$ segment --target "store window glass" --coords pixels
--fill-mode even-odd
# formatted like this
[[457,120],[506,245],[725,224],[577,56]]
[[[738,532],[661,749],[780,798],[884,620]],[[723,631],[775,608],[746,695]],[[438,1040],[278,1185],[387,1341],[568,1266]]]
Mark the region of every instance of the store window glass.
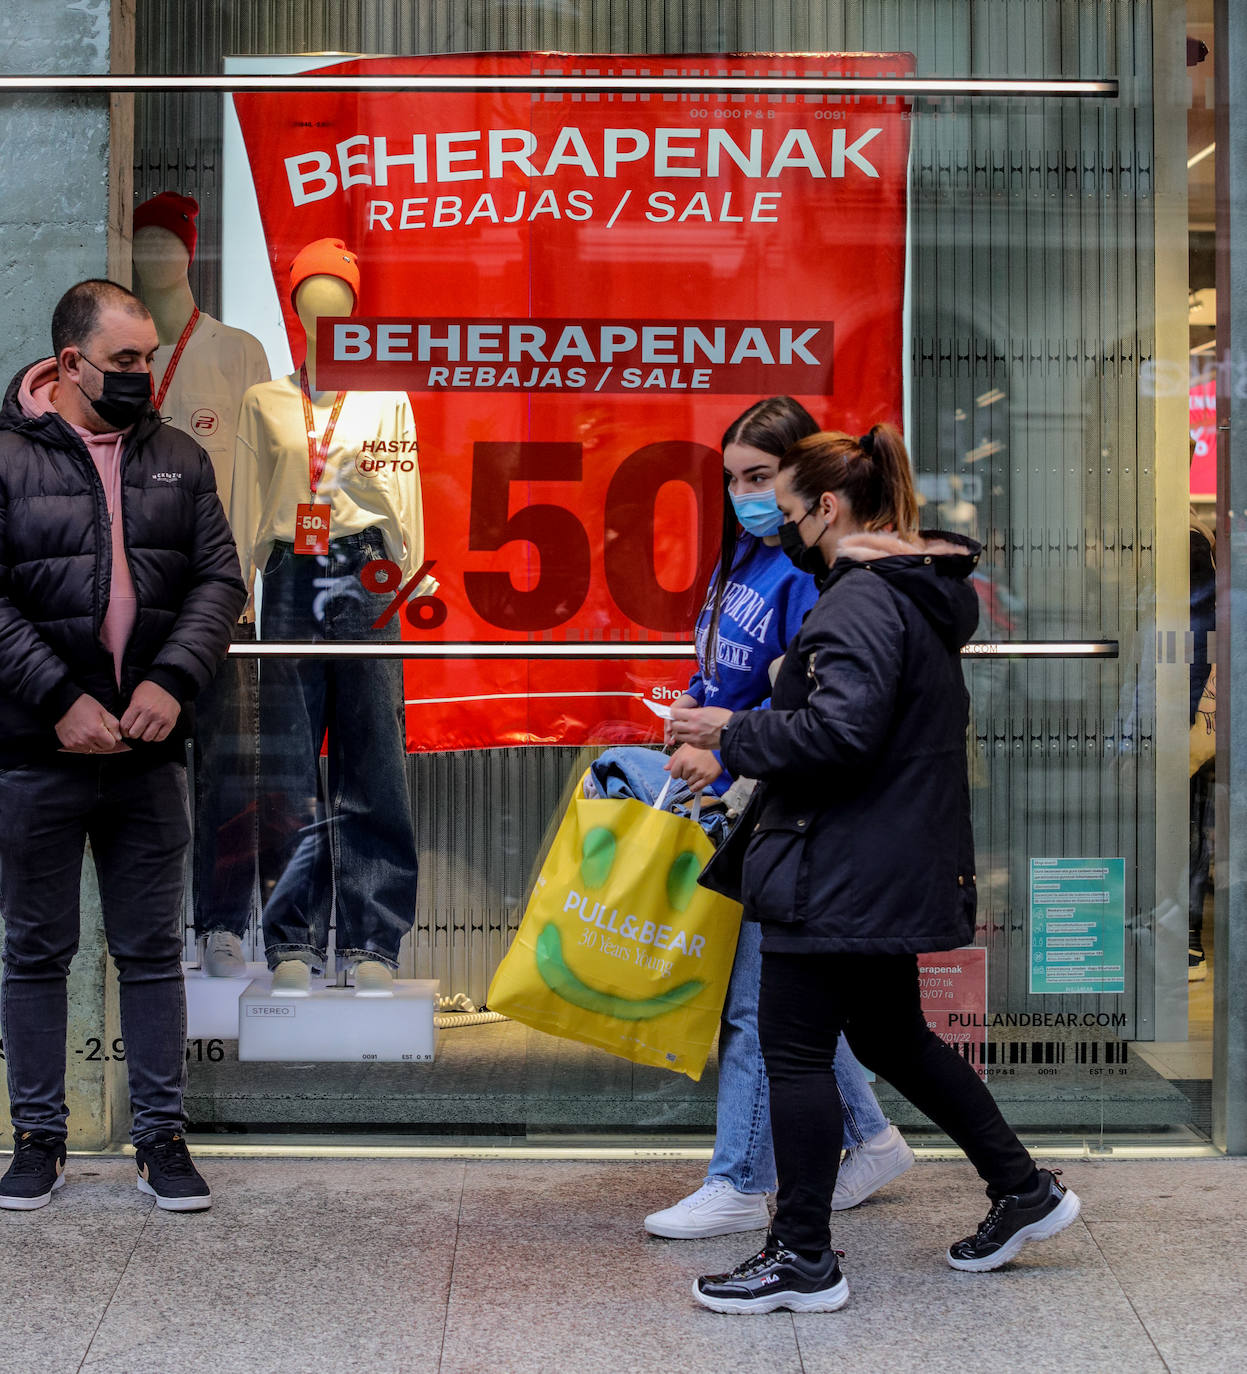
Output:
[[[1186,112],[1185,10],[1021,3],[875,6],[752,4],[713,19],[655,3],[178,7],[139,2],[135,59],[139,72],[285,76],[300,89],[142,95],[135,112],[132,268],[161,333],[162,408],[211,453],[252,596],[231,657],[202,707],[193,763],[196,835],[187,907],[191,1124],[195,1131],[705,1140],[715,1121],[716,1056],[697,1078],[481,1014],[568,801],[604,749],[662,745],[661,710],[689,687],[697,622],[724,538],[723,431],[759,397],[792,395],[821,425],[857,434],[884,420],[905,429],[926,524],[979,540],[980,627],[965,656],[980,918],[973,947],[925,961],[929,1018],[981,1072],[1011,1121],[1033,1139],[1100,1148],[1207,1140],[1210,941],[1195,928],[1186,889],[1206,870],[1187,745],[1197,669],[1213,657],[1195,624],[1200,406],[1207,406],[1208,220],[1198,218],[1206,66],[1189,68],[1191,150],[1173,132],[1174,109]],[[1106,78],[1110,86],[1076,95],[767,90],[768,78]],[[655,922],[648,945],[608,929],[627,960],[651,959],[659,998],[693,957]],[[775,630],[739,591],[715,653],[748,660]],[[744,79],[734,91],[640,89],[650,77]],[[883,1108],[916,1140],[929,1125],[880,1083]],[[561,974],[594,991],[592,966],[564,948]],[[366,75],[378,89],[332,89]]]

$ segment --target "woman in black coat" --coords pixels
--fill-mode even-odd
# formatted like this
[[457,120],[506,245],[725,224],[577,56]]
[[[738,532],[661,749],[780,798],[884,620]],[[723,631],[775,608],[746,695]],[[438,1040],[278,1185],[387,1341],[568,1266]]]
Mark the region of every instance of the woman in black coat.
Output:
[[776,485],[783,545],[793,561],[818,576],[821,595],[785,654],[769,711],[673,710],[675,739],[722,751],[725,768],[761,782],[742,821],[708,866],[702,881],[743,901],[746,918],[762,923],[761,1042],[771,1083],[771,1117],[779,1181],[775,1216],[763,1250],[727,1274],[704,1276],[693,1285],[697,1301],[718,1311],[835,1310],[849,1297],[828,1233],[842,1127],[831,1062],[841,1029],[859,1060],[891,1083],[963,1148],[986,1183],[992,1209],[975,1234],[951,1246],[946,1257],[954,1269],[988,1270],[1008,1262],[1026,1242],[1055,1234],[1078,1216],[1079,1200],[1051,1171],[1037,1169],[971,1066],[928,1028],[920,1003],[916,953],[956,948],[973,940],[976,899],[966,755],[968,704],[958,653],[978,624],[977,598],[969,584],[980,546],[960,536],[916,532],[917,503],[903,441],[894,428],[877,426],[860,439],[825,432],[802,440],[783,457]]

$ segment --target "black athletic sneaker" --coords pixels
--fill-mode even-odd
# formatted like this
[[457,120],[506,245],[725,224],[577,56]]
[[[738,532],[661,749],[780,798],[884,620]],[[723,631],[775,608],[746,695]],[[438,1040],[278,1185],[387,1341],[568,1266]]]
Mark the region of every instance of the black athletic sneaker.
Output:
[[955,1269],[978,1272],[996,1269],[1013,1259],[1026,1242],[1049,1238],[1069,1226],[1080,1215],[1079,1197],[1059,1181],[1060,1171],[1040,1169],[1037,1186],[1029,1193],[1007,1195],[996,1201],[975,1234],[952,1245],[947,1252],[948,1263]]
[[0,1182],[0,1208],[15,1210],[33,1210],[47,1205],[53,1192],[63,1186],[67,1147],[63,1138],[40,1132],[26,1131],[15,1135],[13,1160]]
[[699,1277],[693,1285],[693,1295],[700,1304],[717,1312],[733,1314],[766,1313],[783,1308],[799,1312],[835,1311],[844,1305],[849,1296],[849,1287],[839,1268],[838,1252],[828,1251],[817,1261],[809,1261],[781,1245],[769,1232],[763,1249],[728,1273]]
[[173,1211],[195,1211],[210,1208],[212,1200],[209,1186],[196,1169],[181,1134],[169,1131],[148,1138],[136,1147],[136,1161],[138,1169],[137,1187],[140,1191],[155,1197],[158,1208]]

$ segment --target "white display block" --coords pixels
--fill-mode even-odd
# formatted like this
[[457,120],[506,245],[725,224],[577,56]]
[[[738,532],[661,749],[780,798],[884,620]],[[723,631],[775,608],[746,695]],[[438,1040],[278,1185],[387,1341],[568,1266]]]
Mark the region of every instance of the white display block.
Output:
[[356,997],[353,988],[314,985],[306,997],[272,996],[270,978],[256,978],[243,992],[238,1005],[239,1061],[430,1062],[434,1059],[435,1034],[433,1020],[439,985],[438,980],[395,980],[393,997]]
[[187,1007],[187,1040],[237,1039],[239,1034],[239,998],[253,982],[271,983],[271,974],[264,962],[246,964],[246,972],[236,977],[211,977],[196,965],[184,965]]

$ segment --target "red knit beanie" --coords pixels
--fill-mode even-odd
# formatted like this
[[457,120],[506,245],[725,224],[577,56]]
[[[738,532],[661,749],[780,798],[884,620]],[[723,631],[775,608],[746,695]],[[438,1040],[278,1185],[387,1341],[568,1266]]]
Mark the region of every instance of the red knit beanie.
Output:
[[347,283],[352,289],[357,304],[359,299],[360,274],[356,255],[347,248],[342,239],[324,238],[308,243],[296,256],[291,267],[290,282],[290,296],[292,303],[300,284],[311,276],[324,275],[335,277]]
[[190,259],[194,258],[197,240],[196,218],[199,212],[199,205],[193,198],[171,191],[163,191],[136,207],[133,218],[133,230],[136,234],[142,228],[152,226],[161,227],[175,234],[187,248]]

